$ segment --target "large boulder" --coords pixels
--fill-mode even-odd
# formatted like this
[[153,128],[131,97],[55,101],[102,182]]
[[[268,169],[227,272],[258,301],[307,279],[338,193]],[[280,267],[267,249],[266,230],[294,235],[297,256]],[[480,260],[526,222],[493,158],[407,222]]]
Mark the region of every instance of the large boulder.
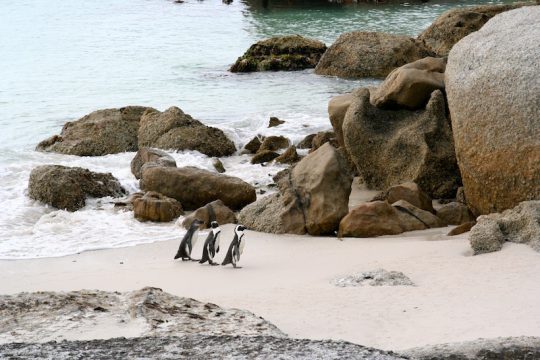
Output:
[[165,196],[159,193],[152,191],[144,193],[136,193],[131,198],[135,218],[141,221],[166,222],[170,222],[183,214],[182,207],[180,203],[176,200]]
[[372,104],[380,108],[398,108],[419,109],[425,107],[430,98],[432,92],[437,89],[444,90],[444,73],[446,65],[446,59],[440,58],[427,57],[405,65],[392,71],[381,85],[374,91],[371,94],[370,100]]
[[273,71],[279,70],[300,70],[308,68],[314,68],[323,54],[326,50],[326,45],[319,41],[303,37],[299,35],[290,35],[288,36],[276,37],[260,41],[253,45],[235,62],[230,69],[231,72]]
[[138,148],[138,132],[139,124],[142,114],[149,108],[140,106],[130,106],[122,108],[108,109],[95,111],[74,122],[67,122],[63,127],[60,135],[56,135],[41,142],[37,146],[36,150],[82,156],[100,156],[104,155],[130,151],[136,151]]
[[76,167],[67,167],[59,165],[45,165],[34,168],[30,175],[28,189],[28,193],[30,198],[41,201],[56,208],[73,212],[85,206],[87,197],[99,198],[108,196],[115,197],[119,197],[125,195],[126,191],[120,184],[118,180],[109,173],[96,173],[84,168]]
[[540,252],[540,200],[534,201],[526,201],[522,202],[513,209],[509,209],[501,213],[495,213],[481,216],[477,219],[477,223],[471,230],[469,237],[470,244],[475,254],[485,253],[500,250],[505,241],[528,244],[535,250]]
[[368,186],[375,189],[385,189],[401,183],[411,181],[416,183],[429,195],[434,198],[448,198],[454,196],[460,183],[459,171],[457,166],[451,130],[447,117],[444,96],[439,90],[434,91],[425,109],[416,111],[404,110],[385,110],[374,107],[369,101],[370,93],[368,89],[361,89],[354,92],[355,99],[351,104],[346,114],[342,127],[345,146],[348,153]]
[[445,79],[458,163],[461,171],[467,203],[475,215],[497,212],[516,206],[520,201],[540,199],[540,60],[540,6],[531,6],[505,12],[492,18],[478,31],[469,35],[454,46],[449,55]]
[[217,221],[220,225],[225,224],[232,223],[236,223],[237,221],[236,217],[233,211],[226,206],[221,200],[216,200],[196,210],[188,216],[187,215],[181,225],[187,229],[191,226],[192,222],[196,219],[200,220],[203,222],[200,226],[201,229],[209,228],[212,221]]
[[301,160],[292,170],[283,174],[278,181],[279,187],[279,193],[264,198],[242,210],[239,216],[239,221],[252,229],[265,232],[302,234],[307,233],[315,235],[333,234],[337,229],[341,218],[348,213],[348,201],[351,190],[352,178],[347,169],[347,162],[344,156],[336,149],[327,143]]
[[322,57],[315,69],[315,74],[337,76],[345,78],[385,77],[394,69],[411,62],[433,55],[421,42],[412,38],[405,36],[373,32],[357,32],[344,33],[331,45]]
[[180,201],[185,210],[194,210],[211,202],[217,200],[222,200],[224,204],[232,209],[239,209],[256,200],[256,195],[255,188],[249,184],[238,178],[212,172],[194,167],[170,168],[172,167],[149,167],[142,170],[141,189],[148,191],[155,191]]
[[171,107],[163,112],[154,109],[146,111],[141,118],[138,136],[138,143],[140,147],[154,147],[163,149],[178,150],[195,150],[212,157],[228,156],[233,154],[236,150],[234,143],[219,129],[213,127],[209,127],[185,113],[177,107]]
[[280,234],[286,233],[293,234],[305,234],[305,221],[302,212],[298,210],[294,203],[285,202],[284,196],[278,192],[264,197],[242,209],[238,216],[238,221],[249,229],[262,232]]
[[154,166],[176,167],[176,163],[174,159],[168,154],[164,151],[157,149],[143,147],[137,151],[136,155],[132,160],[130,165],[132,174],[134,175],[136,179],[140,179],[142,172],[143,167]]
[[348,213],[348,203],[351,190],[352,177],[348,172],[347,160],[341,153],[327,142],[318,149],[307,156],[293,168],[289,177],[284,177],[282,182],[286,184],[281,186],[290,196],[295,198],[304,215],[307,232],[312,235],[332,234],[338,228],[340,220]]
[[497,14],[523,6],[523,3],[519,4],[483,5],[480,6],[455,8],[447,11],[441,15],[425,30],[418,36],[418,40],[422,41],[428,49],[432,51],[438,56],[447,56],[450,50],[456,43],[469,34],[478,30],[490,19]]

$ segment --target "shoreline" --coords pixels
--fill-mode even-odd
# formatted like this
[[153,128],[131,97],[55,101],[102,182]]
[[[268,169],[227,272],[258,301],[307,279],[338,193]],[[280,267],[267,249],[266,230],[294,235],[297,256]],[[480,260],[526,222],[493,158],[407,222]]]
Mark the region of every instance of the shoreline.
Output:
[[[95,251],[62,257],[26,260],[0,260],[0,272],[4,273],[0,288],[0,294],[12,294],[24,291],[65,291],[87,289],[119,291],[135,290],[148,286],[158,287],[172,294],[214,303],[227,308],[245,309],[265,318],[293,338],[344,340],[363,345],[393,351],[432,344],[474,340],[481,337],[540,336],[540,309],[537,305],[540,295],[536,277],[540,270],[539,254],[527,246],[509,243],[499,252],[473,257],[465,234],[453,237],[442,235],[450,228],[439,228],[390,236],[360,239],[346,238],[341,241],[334,238],[265,234],[248,231],[246,247],[240,269],[204,266],[194,263],[174,262],[172,258],[180,241],[167,241],[122,248]],[[333,278],[378,269],[404,272],[417,286],[348,287],[340,288],[330,284]],[[232,225],[224,225],[222,245],[225,249],[231,239]],[[202,245],[199,241],[194,250],[197,255]]]

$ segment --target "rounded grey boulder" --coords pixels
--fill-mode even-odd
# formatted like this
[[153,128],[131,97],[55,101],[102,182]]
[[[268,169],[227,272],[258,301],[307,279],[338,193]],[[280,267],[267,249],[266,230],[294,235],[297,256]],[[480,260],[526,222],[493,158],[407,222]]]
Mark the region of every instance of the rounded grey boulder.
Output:
[[491,19],[478,31],[464,38],[451,49],[445,75],[445,80],[456,152],[468,205],[475,215],[486,214],[512,208],[522,201],[540,199],[540,69],[540,6],[529,6],[499,14]]

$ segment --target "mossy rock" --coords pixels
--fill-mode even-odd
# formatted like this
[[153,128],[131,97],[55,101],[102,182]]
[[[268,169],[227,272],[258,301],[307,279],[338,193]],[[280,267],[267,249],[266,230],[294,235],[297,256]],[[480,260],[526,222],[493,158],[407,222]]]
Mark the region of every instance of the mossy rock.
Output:
[[250,47],[243,56],[239,57],[229,70],[232,72],[277,71],[282,71],[301,70],[315,67],[322,55],[326,50],[326,45],[322,42],[297,35],[288,35],[290,36],[276,37],[260,41]]

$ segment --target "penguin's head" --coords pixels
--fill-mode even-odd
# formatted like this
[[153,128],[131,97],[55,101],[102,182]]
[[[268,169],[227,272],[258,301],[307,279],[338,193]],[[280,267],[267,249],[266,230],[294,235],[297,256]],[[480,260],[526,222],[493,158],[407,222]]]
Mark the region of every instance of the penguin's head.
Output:
[[219,225],[217,221],[212,221],[210,225],[211,228],[214,229],[219,227]]
[[245,229],[246,231],[246,227],[242,225],[237,225],[235,229],[236,234],[237,233],[242,233]]
[[199,227],[204,223],[203,221],[199,219],[195,219],[191,224],[191,228],[192,227],[196,226]]

